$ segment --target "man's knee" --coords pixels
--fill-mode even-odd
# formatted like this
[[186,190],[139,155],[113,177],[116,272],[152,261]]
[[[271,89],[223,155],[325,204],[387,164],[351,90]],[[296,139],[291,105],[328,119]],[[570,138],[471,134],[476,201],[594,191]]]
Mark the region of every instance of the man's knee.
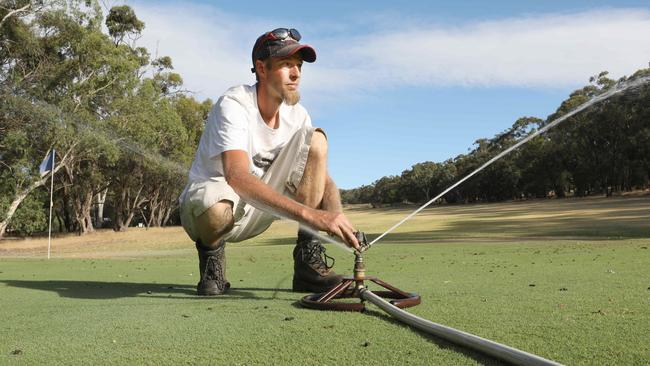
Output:
[[309,155],[320,158],[327,157],[328,145],[326,136],[322,130],[316,129],[313,133],[311,140],[310,147]]
[[227,200],[223,200],[216,203],[203,213],[196,218],[197,230],[202,244],[207,247],[213,247],[218,246],[218,242],[228,233],[233,229],[234,223],[232,203]]

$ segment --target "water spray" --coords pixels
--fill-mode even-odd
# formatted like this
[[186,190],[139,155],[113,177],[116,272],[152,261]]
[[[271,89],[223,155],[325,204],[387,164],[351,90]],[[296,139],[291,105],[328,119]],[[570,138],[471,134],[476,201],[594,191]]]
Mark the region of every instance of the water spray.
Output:
[[[147,150],[134,141],[122,136],[117,135],[114,131],[96,128],[77,116],[71,115],[67,115],[60,107],[44,102],[37,102],[35,105],[45,110],[50,111],[57,115],[61,115],[66,114],[68,119],[81,131],[102,135],[113,141],[121,150],[130,152],[142,157],[168,171],[174,172],[186,176],[188,168],[185,164],[175,161],[156,152]],[[268,207],[264,207],[264,211],[270,213],[279,218],[296,222],[300,224],[301,228],[308,232],[312,235],[324,241],[335,245],[350,253],[355,252],[352,248],[332,237],[327,236],[299,221],[288,217]]]
[[[354,276],[344,277],[343,282],[325,293],[307,295],[300,300],[300,304],[308,308],[323,310],[365,311],[364,301],[370,302],[402,322],[435,336],[459,345],[467,347],[508,362],[520,365],[560,365],[559,363],[474,335],[426,320],[402,310],[404,308],[415,306],[421,303],[421,297],[416,293],[406,292],[375,277],[367,276],[363,253],[374,244],[408,220],[461,184],[490,165],[537,136],[556,126],[570,117],[621,92],[644,85],[650,81],[650,77],[643,77],[632,81],[619,83],[613,88],[589,100],[563,116],[556,119],[500,153],[426,203],[368,243],[365,236],[362,232],[355,233],[360,244],[359,250],[354,250],[336,239],[321,234],[298,220],[287,217],[265,206],[264,210],[280,218],[298,222],[304,230],[326,242],[336,245],[355,255],[353,271]],[[185,171],[182,165],[155,153],[149,152],[126,140],[116,138],[116,143],[125,149],[149,159],[155,161],[165,168],[181,172]],[[385,290],[372,291],[365,285],[365,280],[380,286]],[[352,298],[359,299],[360,303],[340,302],[336,300]],[[81,122],[80,127],[93,130],[88,124]]]
[[[493,163],[537,136],[556,126],[570,117],[621,92],[643,85],[650,82],[650,76],[631,81],[619,83],[612,89],[589,100],[568,113],[554,120],[500,153],[417,209],[369,243],[362,232],[355,233],[360,244],[359,250],[354,252],[355,258],[352,276],[344,277],[342,283],[323,293],[307,295],[300,300],[301,305],[308,308],[320,310],[359,311],[365,310],[364,300],[370,302],[398,320],[422,331],[464,347],[470,348],[496,358],[518,365],[528,365],[555,366],[561,364],[524,351],[418,317],[403,310],[408,307],[415,306],[421,303],[420,295],[401,290],[375,277],[367,276],[363,253],[382,238],[453,189],[461,184]],[[372,291],[364,284],[366,280],[381,286],[384,290]],[[357,297],[361,301],[355,304],[345,300]]]
[[323,234],[319,231],[298,220],[290,218],[284,215],[269,207],[264,207],[263,211],[272,214],[278,218],[287,220],[297,222],[302,230],[304,230],[310,234],[328,243],[334,244],[340,248],[350,253],[355,253],[355,250],[343,243],[334,239],[334,238]]
[[570,117],[598,103],[610,98],[614,95],[630,89],[635,88],[650,82],[650,77],[642,77],[629,82],[621,82],[611,89],[601,94],[594,97],[588,101],[582,104],[568,113],[556,119],[500,153],[449,187],[387,230],[372,241],[364,250],[366,250],[385,236],[427,207],[442,197],[450,191],[490,165],[503,157],[526,143],[535,137],[543,133],[556,126]]

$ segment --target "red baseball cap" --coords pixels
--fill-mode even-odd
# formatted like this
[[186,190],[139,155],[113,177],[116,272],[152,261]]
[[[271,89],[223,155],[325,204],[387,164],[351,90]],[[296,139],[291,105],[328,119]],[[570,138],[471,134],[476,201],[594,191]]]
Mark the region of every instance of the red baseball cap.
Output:
[[250,71],[255,72],[255,62],[258,60],[264,60],[270,57],[275,58],[281,58],[288,57],[300,51],[303,61],[313,63],[316,59],[316,53],[313,47],[305,44],[300,44],[301,35],[296,29],[278,28],[272,31],[267,32],[258,37],[254,45],[252,52],[252,57],[253,67]]

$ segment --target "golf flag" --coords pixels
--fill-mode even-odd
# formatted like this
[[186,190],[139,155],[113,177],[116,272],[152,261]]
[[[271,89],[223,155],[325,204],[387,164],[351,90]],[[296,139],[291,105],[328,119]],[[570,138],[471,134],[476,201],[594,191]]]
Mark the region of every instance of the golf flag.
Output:
[[51,149],[48,153],[48,154],[45,158],[41,163],[39,167],[39,170],[41,177],[45,175],[54,169],[54,165],[55,149]]
[[50,188],[50,204],[48,238],[48,260],[51,256],[51,235],[52,221],[53,199],[53,185],[55,162],[55,150],[53,147],[48,153],[44,160],[40,163],[39,170],[41,177],[52,171],[51,177]]

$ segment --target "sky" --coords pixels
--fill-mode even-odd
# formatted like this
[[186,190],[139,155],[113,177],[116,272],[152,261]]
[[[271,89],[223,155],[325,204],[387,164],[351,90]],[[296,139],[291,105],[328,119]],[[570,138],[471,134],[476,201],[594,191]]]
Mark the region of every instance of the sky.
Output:
[[215,102],[230,86],[255,83],[250,64],[251,47],[260,34],[279,27],[297,28],[303,36],[302,42],[313,46],[317,53],[316,63],[304,65],[301,82],[302,104],[309,110],[314,125],[324,128],[329,138],[329,172],[340,188],[354,188],[388,175],[399,175],[414,164],[425,161],[441,162],[470,151],[476,139],[489,138],[510,127],[521,116],[547,118],[573,90],[588,84],[590,77],[606,70],[614,79],[632,73],[650,63],[650,3],[646,1],[411,1],[407,2],[381,1],[276,2],[262,1],[103,1],[103,6],[129,4],[146,26],[137,44],[148,48],[156,56],[171,56],[175,70],[184,78],[184,86],[199,100],[210,98]]

